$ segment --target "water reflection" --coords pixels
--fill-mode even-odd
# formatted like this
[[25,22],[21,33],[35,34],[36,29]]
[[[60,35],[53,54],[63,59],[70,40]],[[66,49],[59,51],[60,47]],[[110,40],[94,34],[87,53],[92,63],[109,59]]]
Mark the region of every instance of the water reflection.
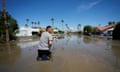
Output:
[[83,36],[83,42],[86,44],[101,44],[106,42],[107,43],[105,39],[104,38],[102,39],[103,38],[93,37],[87,36]]
[[83,36],[83,41],[86,45],[87,44],[91,43],[91,38],[87,36]]
[[[20,42],[12,42],[9,44],[1,44],[0,47],[0,70],[3,72],[42,72],[119,72],[120,70],[120,44],[119,46],[120,41],[109,40],[102,38],[85,36],[68,34],[63,38],[54,40],[52,55],[53,61],[36,61],[37,51],[38,47],[37,43],[39,40],[39,39],[35,41]],[[17,45],[18,44],[19,44],[21,48],[20,49]],[[27,46],[22,46],[22,45],[26,45]],[[18,43],[16,44],[14,43]]]
[[80,34],[77,35],[78,38],[77,41],[79,45],[81,40],[82,35]]
[[71,39],[71,34],[69,32],[67,35],[66,33],[65,41],[65,45],[69,45],[68,44]]
[[[14,42],[14,44],[12,43],[9,43],[5,44],[1,44],[0,47],[0,64],[5,64],[7,68],[8,65],[8,69],[5,70],[8,70],[9,72],[13,72],[15,62],[19,59],[21,55],[21,51],[19,47],[18,48]],[[1,67],[0,70],[2,70]]]
[[119,68],[120,70],[120,48],[119,41],[112,41],[112,50],[115,57],[115,64],[116,68]]

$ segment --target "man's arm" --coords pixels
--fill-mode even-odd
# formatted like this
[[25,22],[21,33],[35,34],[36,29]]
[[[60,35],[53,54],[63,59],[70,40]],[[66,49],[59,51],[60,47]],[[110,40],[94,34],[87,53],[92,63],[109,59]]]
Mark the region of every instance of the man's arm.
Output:
[[49,41],[49,48],[53,47],[52,46],[52,41]]
[[48,42],[49,48],[51,48],[53,43],[53,39],[52,36],[49,36],[49,41]]

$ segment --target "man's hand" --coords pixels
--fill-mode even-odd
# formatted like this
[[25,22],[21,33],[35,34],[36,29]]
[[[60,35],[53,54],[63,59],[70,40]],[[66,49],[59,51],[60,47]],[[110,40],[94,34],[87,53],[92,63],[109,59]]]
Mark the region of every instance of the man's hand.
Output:
[[52,40],[48,42],[50,43],[48,44],[50,49],[52,46]]

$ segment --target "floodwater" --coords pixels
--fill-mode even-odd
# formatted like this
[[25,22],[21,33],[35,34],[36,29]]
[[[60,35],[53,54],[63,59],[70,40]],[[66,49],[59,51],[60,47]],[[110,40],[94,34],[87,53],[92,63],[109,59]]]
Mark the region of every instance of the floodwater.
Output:
[[120,72],[120,41],[106,40],[108,39],[97,37],[90,37],[79,35],[66,35],[65,38],[54,40],[52,52],[52,57],[53,59],[49,61],[38,61],[36,60],[37,54],[37,46],[39,41],[38,40],[26,39],[28,40],[22,39],[17,42],[12,42],[9,44],[0,44],[0,72]]

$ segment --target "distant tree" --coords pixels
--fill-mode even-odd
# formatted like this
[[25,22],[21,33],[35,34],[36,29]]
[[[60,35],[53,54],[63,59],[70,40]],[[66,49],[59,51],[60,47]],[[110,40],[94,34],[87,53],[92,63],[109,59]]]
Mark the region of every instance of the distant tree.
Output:
[[83,31],[87,33],[92,33],[92,26],[88,25],[84,26],[84,27]]
[[77,27],[78,31],[82,30],[81,29],[81,24],[78,24]]
[[38,27],[36,26],[37,24],[35,21],[34,23],[35,27]]
[[65,25],[68,30],[68,24],[65,24]]
[[40,21],[38,21],[38,28],[40,25]]
[[117,22],[114,21],[111,23],[115,24]]
[[110,21],[109,20],[108,25],[111,25],[113,23]]
[[65,24],[66,28],[69,30],[70,30],[69,26],[67,25],[69,24]]
[[115,21],[110,21],[109,20],[108,25],[115,24]]
[[18,33],[18,29],[19,29],[17,21],[15,19],[11,19],[11,24],[10,22],[9,26],[10,38],[11,40],[16,39],[16,33]]
[[54,28],[54,18],[51,18],[52,25]]
[[28,24],[25,24],[25,27],[28,27]]
[[64,20],[61,20],[62,24],[64,23]]
[[116,40],[120,40],[120,22],[118,22],[114,30],[113,31],[113,39]]
[[27,18],[26,20],[27,24],[26,22],[27,26],[29,26],[29,19]]
[[31,23],[33,28],[34,22],[32,21]]
[[[16,36],[15,36],[18,31],[19,27],[18,28],[18,24],[16,20],[17,19],[14,19],[8,12],[7,14],[7,19],[9,30],[9,36],[10,40],[16,39]],[[4,21],[3,12],[0,11],[0,40],[5,40],[6,33],[5,32],[5,26]]]
[[61,20],[63,29],[64,31],[64,20]]

